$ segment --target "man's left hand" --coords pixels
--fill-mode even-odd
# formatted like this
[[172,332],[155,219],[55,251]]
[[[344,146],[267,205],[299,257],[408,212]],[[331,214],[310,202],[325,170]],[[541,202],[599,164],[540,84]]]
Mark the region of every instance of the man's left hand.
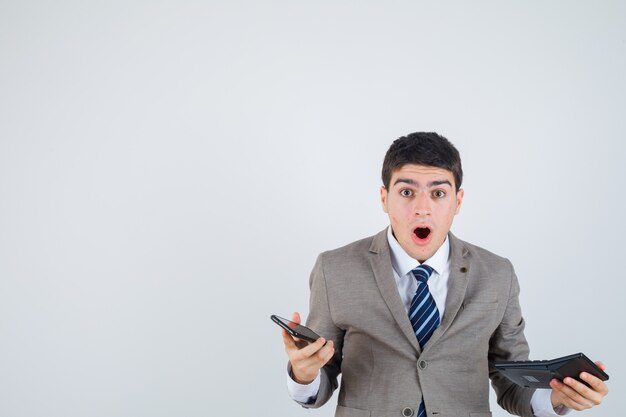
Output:
[[[549,384],[552,388],[551,397],[551,401],[554,408],[562,405],[575,410],[584,410],[600,404],[602,400],[608,393],[608,387],[602,380],[586,372],[582,372],[579,377],[588,384],[588,386],[580,382],[573,378],[566,377],[562,382],[554,378]],[[605,365],[601,362],[595,362],[601,370],[605,370]]]

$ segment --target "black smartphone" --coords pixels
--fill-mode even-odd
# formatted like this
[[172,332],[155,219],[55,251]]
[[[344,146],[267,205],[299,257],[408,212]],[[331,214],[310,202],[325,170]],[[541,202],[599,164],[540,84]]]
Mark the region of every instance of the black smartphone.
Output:
[[305,326],[299,324],[292,321],[275,315],[270,315],[271,320],[287,331],[287,332],[293,336],[308,342],[315,342],[320,336],[310,329]]

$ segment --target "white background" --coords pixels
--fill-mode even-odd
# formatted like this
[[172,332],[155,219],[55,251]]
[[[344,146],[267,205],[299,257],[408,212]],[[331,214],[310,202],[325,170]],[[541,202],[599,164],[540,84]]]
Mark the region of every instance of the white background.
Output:
[[[384,152],[395,138],[413,131],[438,131],[458,146],[464,162],[466,199],[453,228],[457,236],[512,259],[519,277],[532,359],[546,359],[581,351],[607,363],[611,392],[602,406],[582,416],[623,416],[624,366],[623,356],[625,199],[626,7],[621,1],[432,2],[316,1],[153,1],[135,2],[7,1],[0,2],[0,416],[333,416],[336,396],[321,410],[305,411],[288,399],[285,387],[285,357],[279,332],[268,316],[308,310],[308,275],[318,253],[375,233],[388,224],[378,200],[379,174]],[[494,416],[507,415],[493,402]]]

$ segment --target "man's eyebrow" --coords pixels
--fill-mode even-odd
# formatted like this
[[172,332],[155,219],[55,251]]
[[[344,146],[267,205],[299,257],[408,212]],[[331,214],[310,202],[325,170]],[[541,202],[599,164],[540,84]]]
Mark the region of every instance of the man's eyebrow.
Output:
[[430,187],[447,184],[448,185],[451,187],[452,187],[452,185],[449,180],[436,180],[429,183],[428,184],[429,188]]
[[397,178],[393,185],[395,185],[394,186],[399,183],[404,183],[415,186],[416,186],[420,185],[415,181],[411,179],[405,178]]
[[[399,183],[403,183],[408,184],[414,186],[419,186],[419,183],[409,178],[399,178],[394,182],[394,186]],[[433,187],[446,184],[452,187],[452,185],[449,180],[435,180],[430,182],[426,185],[429,187]]]

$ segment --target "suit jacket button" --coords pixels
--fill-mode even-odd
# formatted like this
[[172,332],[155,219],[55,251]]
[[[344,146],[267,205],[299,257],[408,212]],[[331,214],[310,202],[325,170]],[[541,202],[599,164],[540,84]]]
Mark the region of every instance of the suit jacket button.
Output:
[[427,368],[427,362],[423,360],[420,360],[418,364],[419,368],[422,369],[422,370]]
[[405,417],[411,417],[413,414],[413,409],[412,409],[409,407],[405,407],[402,411],[402,415]]

